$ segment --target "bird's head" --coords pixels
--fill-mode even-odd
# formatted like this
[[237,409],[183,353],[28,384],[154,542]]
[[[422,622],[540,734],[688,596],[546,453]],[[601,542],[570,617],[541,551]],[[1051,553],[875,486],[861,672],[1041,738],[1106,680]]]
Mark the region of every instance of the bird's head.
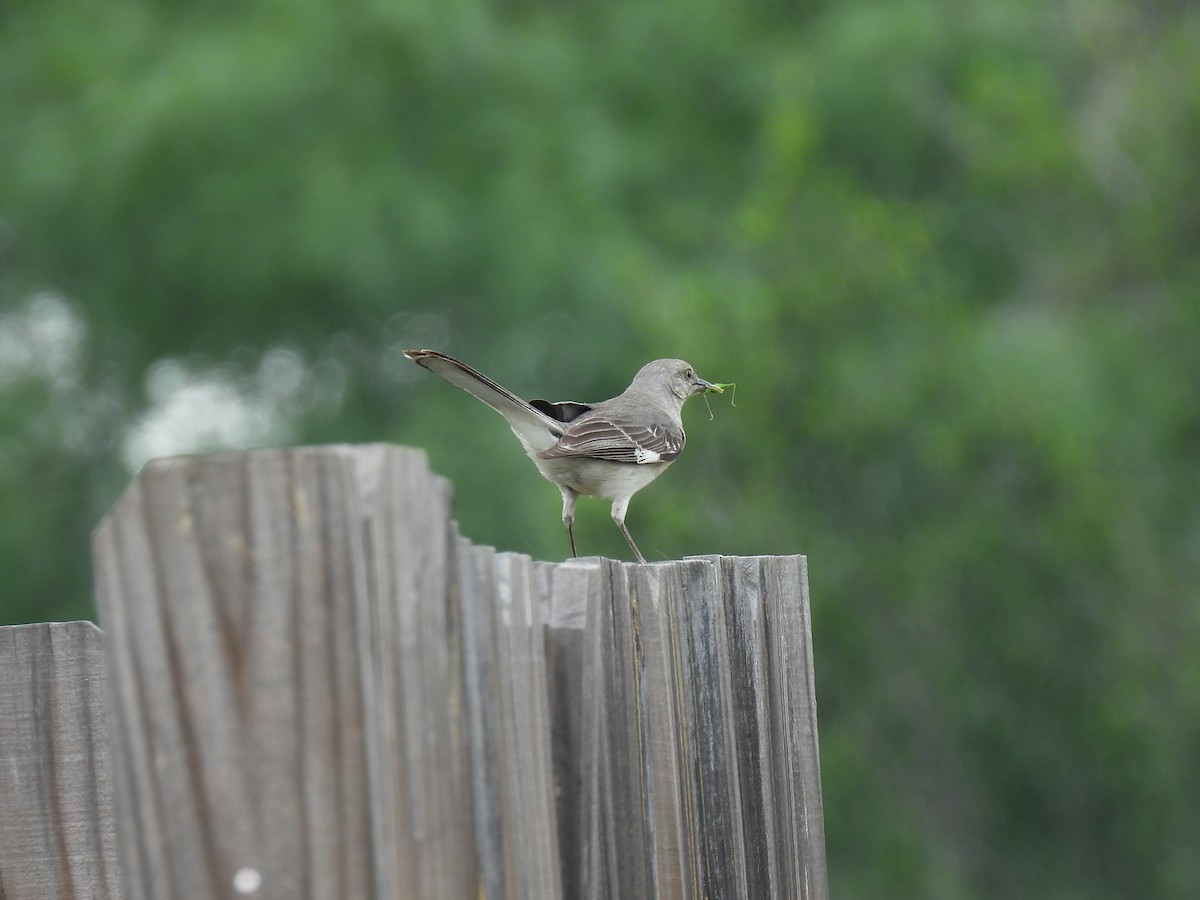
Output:
[[722,388],[700,377],[688,362],[677,359],[659,359],[646,364],[638,373],[631,387],[652,392],[665,389],[668,394],[676,399],[680,405],[692,396],[709,391],[722,392]]

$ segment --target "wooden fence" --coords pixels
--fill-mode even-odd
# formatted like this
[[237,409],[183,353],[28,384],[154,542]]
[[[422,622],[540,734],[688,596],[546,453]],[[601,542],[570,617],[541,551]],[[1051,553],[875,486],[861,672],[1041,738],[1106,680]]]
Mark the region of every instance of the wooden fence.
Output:
[[94,533],[93,551],[101,622],[0,627],[0,900],[60,898],[469,898],[625,900],[640,898],[827,898],[806,572],[803,557],[706,557],[640,566],[593,558],[552,565],[474,545],[456,533],[448,482],[429,473],[423,453],[375,444],[160,460],[147,466]]

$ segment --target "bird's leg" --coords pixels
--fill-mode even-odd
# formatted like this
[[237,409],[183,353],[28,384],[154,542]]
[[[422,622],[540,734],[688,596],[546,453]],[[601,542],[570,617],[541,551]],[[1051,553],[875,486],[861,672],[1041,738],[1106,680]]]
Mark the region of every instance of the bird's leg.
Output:
[[623,521],[617,521],[618,527],[627,541],[636,558],[637,562],[646,564],[646,560],[636,545],[631,535]]
[[563,500],[562,520],[568,535],[571,549],[571,554],[573,558],[577,557],[576,545],[573,534],[573,523],[577,494],[573,489],[559,485]]
[[611,517],[627,541],[639,563],[645,563],[646,560],[636,545],[624,522],[625,515],[629,502],[629,497],[615,499],[611,508]]

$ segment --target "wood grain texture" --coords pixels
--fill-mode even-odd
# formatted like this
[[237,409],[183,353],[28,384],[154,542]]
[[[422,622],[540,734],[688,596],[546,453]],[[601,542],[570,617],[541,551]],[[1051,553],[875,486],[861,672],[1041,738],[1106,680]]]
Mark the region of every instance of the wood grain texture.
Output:
[[459,536],[450,514],[450,488],[414,450],[380,445],[272,451],[156,462],[146,468],[94,535],[97,587],[108,646],[114,778],[126,894],[135,898],[255,897],[448,898],[827,898],[807,582],[803,557],[701,558],[642,566],[592,558],[552,565],[478,546]]
[[568,562],[561,564],[538,563],[539,599],[545,630],[544,644],[546,657],[547,695],[550,716],[553,790],[563,896],[569,898],[586,896],[581,871],[583,862],[581,838],[584,823],[581,792],[583,756],[582,735],[584,685],[583,650],[588,608],[599,590],[599,566],[594,562]]
[[729,639],[736,744],[750,895],[819,898],[828,896],[820,783],[816,706],[806,567],[804,557],[710,558],[719,566]]
[[166,460],[149,464],[94,534],[99,607],[108,639],[109,678],[114,700],[113,747],[125,887],[131,898],[239,896],[238,886],[259,884],[256,897],[370,897],[382,874],[372,828],[374,789],[368,771],[362,644],[368,641],[361,499],[351,452],[316,448]]
[[460,561],[450,510],[450,483],[431,474],[421,453],[379,445],[353,449],[362,501],[362,535],[367,577],[362,611],[369,624],[361,644],[369,718],[367,746],[375,788],[372,793],[380,875],[378,896],[410,898],[474,897],[478,882],[469,779],[470,761],[462,713],[464,694],[457,570]]
[[103,636],[90,622],[72,622],[0,627],[0,897],[4,900],[43,900],[47,898],[87,898],[119,900],[122,896],[111,801],[112,788],[105,720]]
[[[581,710],[578,723],[559,723],[576,756],[556,755],[560,783],[578,784],[575,832],[579,847],[564,866],[570,897],[619,898],[785,897],[813,900],[828,898],[806,579],[802,557],[706,558],[643,566],[601,561],[587,587],[589,601],[579,637],[580,688],[568,688]],[[551,637],[555,648],[572,647],[563,636]]]
[[492,548],[472,546],[460,540],[460,595],[462,599],[463,642],[467,689],[466,724],[471,757],[476,840],[479,851],[483,893],[489,898],[556,898],[562,895],[551,747],[552,736],[543,625],[538,580],[531,560],[524,556],[496,553]]

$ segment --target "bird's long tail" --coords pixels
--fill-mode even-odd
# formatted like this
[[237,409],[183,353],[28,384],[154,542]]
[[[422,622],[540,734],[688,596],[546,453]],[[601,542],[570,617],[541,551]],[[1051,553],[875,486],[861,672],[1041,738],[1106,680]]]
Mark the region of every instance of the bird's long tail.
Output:
[[433,350],[404,350],[404,356],[471,394],[497,411],[505,418],[514,432],[530,452],[538,452],[554,445],[563,431],[563,424],[546,415],[515,395],[510,391],[465,363],[447,355]]

